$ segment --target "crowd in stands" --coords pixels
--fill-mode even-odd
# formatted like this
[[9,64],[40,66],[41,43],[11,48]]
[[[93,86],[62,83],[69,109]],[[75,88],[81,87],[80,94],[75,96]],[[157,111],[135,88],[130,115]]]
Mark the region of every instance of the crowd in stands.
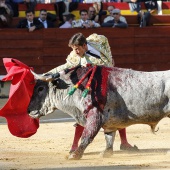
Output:
[[[56,13],[60,11],[60,15],[58,19],[59,21],[58,25],[53,24],[57,20],[57,16],[55,14],[51,14],[45,9],[41,9],[39,13],[39,18],[36,18],[34,14],[37,1],[35,0],[0,0],[0,28],[6,27],[10,27],[10,23],[12,22],[12,17],[18,16],[17,3],[24,3],[28,9],[25,12],[26,18],[21,20],[17,25],[16,28],[27,28],[30,32],[37,29],[46,28],[52,28],[56,27],[63,28],[86,28],[109,27],[116,28],[114,27],[123,28],[127,28],[128,24],[125,17],[121,15],[121,9],[115,9],[114,6],[108,6],[107,12],[102,9],[102,2],[98,3],[93,3],[93,6],[90,6],[89,9],[83,9],[79,11],[80,19],[76,19],[76,16],[71,13],[67,11],[65,12],[61,5],[65,2],[60,3],[59,9],[56,9]],[[129,5],[129,9],[133,12],[137,12],[137,16],[140,27],[144,27],[149,25],[149,21],[152,14],[156,11],[160,11],[162,1],[152,0],[111,0],[114,2],[127,2]],[[144,2],[146,10],[144,12],[141,8],[141,1]]]
[[7,1],[3,0],[0,0],[0,27],[9,27],[11,23],[13,15],[13,11],[10,5],[5,2]]

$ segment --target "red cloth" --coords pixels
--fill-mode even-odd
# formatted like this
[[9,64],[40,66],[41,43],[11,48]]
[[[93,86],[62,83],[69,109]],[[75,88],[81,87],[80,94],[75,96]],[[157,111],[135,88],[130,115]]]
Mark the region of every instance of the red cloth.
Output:
[[32,119],[27,113],[27,108],[29,104],[31,96],[32,96],[33,90],[35,84],[34,77],[30,71],[31,68],[26,65],[15,59],[9,58],[4,58],[3,61],[8,74],[1,80],[3,81],[7,81],[11,80],[10,92],[9,93],[9,98],[6,104],[0,111],[0,116],[5,117],[7,121],[9,130],[10,131],[12,135],[19,137],[26,138],[31,136],[36,133],[38,128],[39,128],[39,120],[37,119]]

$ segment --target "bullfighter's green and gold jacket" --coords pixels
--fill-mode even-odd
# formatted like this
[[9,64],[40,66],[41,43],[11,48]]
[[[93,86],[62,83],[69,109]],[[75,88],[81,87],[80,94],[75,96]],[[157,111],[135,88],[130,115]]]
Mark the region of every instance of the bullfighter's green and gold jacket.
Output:
[[110,46],[108,42],[108,40],[105,36],[96,34],[95,33],[91,35],[87,38],[87,43],[95,49],[100,52],[100,58],[90,57],[92,56],[85,55],[82,57],[77,56],[77,54],[73,51],[68,55],[66,59],[66,63],[57,67],[53,69],[48,72],[49,74],[49,72],[54,74],[67,68],[71,68],[76,66],[80,64],[84,66],[88,63],[95,65],[102,65],[112,67],[114,66],[114,60],[113,62]]

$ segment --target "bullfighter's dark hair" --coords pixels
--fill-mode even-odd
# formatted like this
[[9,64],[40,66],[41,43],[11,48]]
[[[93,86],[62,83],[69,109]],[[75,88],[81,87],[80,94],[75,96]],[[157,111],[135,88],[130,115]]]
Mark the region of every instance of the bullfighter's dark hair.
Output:
[[69,41],[69,42],[68,46],[70,47],[74,45],[84,46],[82,45],[87,44],[87,41],[85,37],[82,33],[77,33],[73,35]]

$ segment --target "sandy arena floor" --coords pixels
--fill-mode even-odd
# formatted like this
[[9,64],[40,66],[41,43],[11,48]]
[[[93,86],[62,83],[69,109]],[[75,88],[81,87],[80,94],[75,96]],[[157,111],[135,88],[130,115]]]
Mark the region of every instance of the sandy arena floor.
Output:
[[[82,159],[81,160],[73,161],[67,160],[66,157],[69,152],[73,138],[74,130],[73,126],[74,122],[65,122],[41,123],[37,133],[33,136],[29,138],[25,139],[15,137],[11,135],[8,129],[6,124],[1,123],[0,134],[0,170],[37,170],[41,169],[48,170],[56,170],[60,169],[67,170],[113,170],[128,170],[155,169],[159,170],[164,169],[170,169],[170,118],[165,118],[158,124],[159,130],[155,135],[151,133],[149,126],[145,125],[134,125],[127,128],[127,132],[129,143],[137,145],[141,152],[132,152],[120,151],[120,142],[119,137],[117,132],[114,148],[115,152],[111,158],[104,158],[100,157],[100,152],[104,150],[105,146],[105,142],[103,132],[102,130],[99,132],[94,141],[90,144],[86,150]],[[58,114],[57,113],[51,115],[50,119]],[[0,122],[5,122],[2,118]],[[62,117],[61,112],[59,115]]]

